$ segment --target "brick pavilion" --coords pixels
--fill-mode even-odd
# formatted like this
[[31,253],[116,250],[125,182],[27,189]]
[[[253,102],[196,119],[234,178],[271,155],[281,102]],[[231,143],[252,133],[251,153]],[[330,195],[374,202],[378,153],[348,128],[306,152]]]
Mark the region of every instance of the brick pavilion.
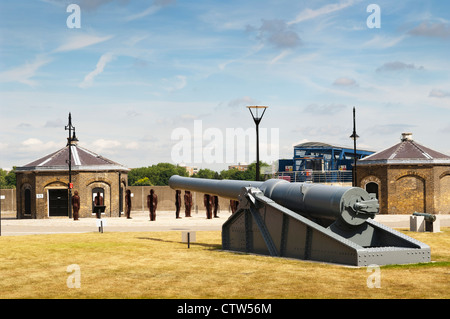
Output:
[[[77,138],[69,139],[65,147],[57,151],[16,169],[16,191],[17,219],[30,218],[37,219],[57,217],[70,217],[70,196],[77,190],[80,197],[80,209],[79,214],[80,218],[97,216],[93,213],[94,198],[98,192],[102,196],[105,209],[104,216],[111,217],[118,217],[120,213],[124,211],[124,196],[127,185],[129,169],[124,166],[79,146]],[[71,154],[71,181],[74,186],[69,193],[69,169],[68,164],[69,150]]]
[[357,161],[357,185],[371,193],[375,193],[380,203],[380,214],[411,214],[415,212],[438,214],[450,214],[450,156],[440,153],[422,145],[413,140],[412,133],[403,133],[400,143]]

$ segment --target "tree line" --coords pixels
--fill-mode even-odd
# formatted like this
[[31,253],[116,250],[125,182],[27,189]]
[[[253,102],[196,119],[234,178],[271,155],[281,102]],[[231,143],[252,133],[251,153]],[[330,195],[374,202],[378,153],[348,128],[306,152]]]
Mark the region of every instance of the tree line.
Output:
[[12,170],[9,171],[9,172],[0,168],[0,189],[7,189],[16,188],[16,178],[15,171],[16,167],[14,166]]
[[[169,163],[161,163],[151,166],[131,169],[128,174],[128,184],[131,186],[164,186],[168,185],[169,178],[173,175],[178,175],[187,177],[189,175],[185,168],[181,166],[177,166]],[[221,179],[240,180],[255,180],[256,172],[256,163],[253,163],[248,166],[247,170],[242,171],[235,168],[221,171],[219,172],[208,169],[201,169],[191,177],[195,178]],[[269,166],[268,163],[260,162],[260,167]],[[269,176],[261,175],[261,180],[267,179]]]

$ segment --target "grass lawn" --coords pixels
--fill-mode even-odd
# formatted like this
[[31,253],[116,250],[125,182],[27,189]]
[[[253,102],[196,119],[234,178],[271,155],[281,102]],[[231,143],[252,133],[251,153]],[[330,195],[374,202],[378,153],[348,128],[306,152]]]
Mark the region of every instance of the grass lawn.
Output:
[[[407,265],[383,266],[380,270],[380,288],[368,288],[367,281],[372,272],[365,268],[357,268],[288,259],[228,252],[221,250],[221,232],[196,232],[197,241],[188,248],[186,243],[181,243],[181,232],[113,232],[97,233],[14,236],[0,237],[0,298],[150,298],[238,298],[408,298],[450,298],[450,228],[443,228],[441,233],[420,233],[401,231],[431,246],[432,263]],[[75,274],[79,274],[80,288],[69,288],[68,283]],[[68,267],[75,264],[77,271],[68,273]]]

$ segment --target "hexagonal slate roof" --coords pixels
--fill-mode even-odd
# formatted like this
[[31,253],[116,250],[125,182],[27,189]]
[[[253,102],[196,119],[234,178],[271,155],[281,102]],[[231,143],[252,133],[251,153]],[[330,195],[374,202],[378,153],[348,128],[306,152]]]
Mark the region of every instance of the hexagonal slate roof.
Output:
[[412,139],[412,133],[403,133],[402,136],[401,142],[384,150],[377,152],[358,161],[358,164],[435,164],[450,164],[450,156],[444,154],[431,149],[416,142]]
[[[71,146],[71,170],[77,171],[88,170],[112,170],[129,171],[129,169],[122,165],[79,146],[74,143]],[[43,171],[64,170],[68,170],[69,145],[66,145],[66,147],[27,164],[21,167],[17,167],[15,171]]]

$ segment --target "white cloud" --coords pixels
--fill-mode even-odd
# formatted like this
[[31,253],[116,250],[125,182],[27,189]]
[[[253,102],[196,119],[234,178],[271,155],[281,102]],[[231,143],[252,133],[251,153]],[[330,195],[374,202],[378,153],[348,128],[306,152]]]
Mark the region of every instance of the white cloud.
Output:
[[100,36],[89,35],[87,34],[83,34],[81,35],[76,35],[71,37],[67,39],[66,43],[58,47],[55,51],[56,52],[63,52],[76,50],[80,49],[106,41],[112,38],[113,37],[112,35],[100,37]]
[[260,103],[256,100],[248,96],[242,96],[244,97],[234,99],[229,102],[228,105],[229,107],[238,108],[249,105],[256,105]]
[[445,38],[449,38],[450,36],[450,24],[441,22],[442,23],[428,23],[424,22],[420,24],[420,25],[413,29],[408,32],[410,34],[416,36],[434,37]]
[[392,47],[396,45],[406,38],[406,37],[407,36],[403,35],[396,37],[392,37],[375,35],[372,39],[362,44],[363,47],[368,48],[366,47],[372,48],[383,49]]
[[134,141],[129,143],[124,147],[127,149],[134,150],[138,150],[139,148],[140,147],[138,142]]
[[348,0],[346,1],[342,1],[336,4],[329,4],[315,10],[311,9],[308,8],[299,13],[296,18],[292,21],[288,22],[288,24],[294,24],[302,22],[308,20],[316,18],[323,15],[329,14],[334,12],[339,11],[348,7],[359,1],[352,0]]
[[407,64],[403,62],[397,61],[393,62],[389,62],[385,63],[380,67],[376,69],[377,72],[392,71],[412,70],[422,70],[425,68],[422,66],[417,66],[413,64]]
[[333,82],[333,85],[340,86],[347,86],[345,87],[353,86],[357,86],[357,84],[355,80],[351,78],[346,77],[342,77],[337,79]]
[[82,83],[80,83],[79,87],[84,88],[91,86],[92,86],[94,78],[103,72],[106,65],[108,63],[113,60],[114,57],[112,53],[104,53],[100,58],[97,64],[95,69],[93,71],[86,75]]
[[187,85],[187,80],[186,76],[180,75],[175,76],[175,79],[170,80],[166,79],[163,79],[163,82],[168,83],[170,83],[170,86],[167,86],[165,89],[170,92],[171,92],[182,89]]
[[101,155],[103,153],[114,153],[117,148],[122,146],[121,142],[120,142],[116,140],[100,139],[96,139],[98,140],[93,141],[88,148],[97,153]]
[[52,141],[50,141],[45,143],[42,141],[36,138],[29,138],[21,143],[21,150],[33,152],[50,150],[55,150],[60,147],[60,143],[56,143]]
[[161,8],[166,6],[176,1],[174,0],[154,0],[152,5],[150,6],[146,9],[141,12],[131,15],[125,18],[125,21],[131,21],[135,20],[140,19],[149,15],[151,15],[155,13],[161,9]]
[[30,78],[33,78],[41,67],[49,63],[51,60],[50,58],[43,56],[38,56],[33,63],[25,63],[25,64],[9,70],[0,73],[0,83],[13,82],[17,82],[32,86],[34,86],[38,83]]
[[448,92],[438,89],[432,89],[429,94],[429,97],[443,98],[447,98],[450,97],[450,92]]

